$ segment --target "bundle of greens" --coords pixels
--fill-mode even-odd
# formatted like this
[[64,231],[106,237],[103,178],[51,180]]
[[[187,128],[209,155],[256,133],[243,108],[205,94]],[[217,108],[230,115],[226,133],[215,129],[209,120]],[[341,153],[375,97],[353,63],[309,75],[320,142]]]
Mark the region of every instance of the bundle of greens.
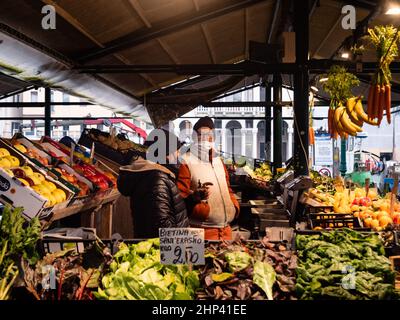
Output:
[[296,299],[293,294],[295,287],[295,272],[297,260],[296,256],[292,251],[288,251],[284,245],[270,243],[265,237],[262,241],[242,241],[214,243],[209,244],[206,250],[206,265],[202,267],[200,276],[202,288],[197,291],[196,298],[202,300],[271,300],[275,299],[280,300]]
[[100,275],[103,266],[112,259],[111,253],[101,242],[98,241],[86,248],[84,253],[77,253],[75,247],[53,253],[49,253],[45,256],[32,267],[25,263],[22,266],[24,273],[24,277],[26,288],[33,296],[36,300],[93,300],[92,290],[97,289]]
[[23,209],[21,208],[12,209],[10,206],[6,206],[3,210],[0,225],[0,300],[8,299],[9,297],[11,288],[15,281],[18,275],[18,267],[23,259],[32,265],[36,263],[39,257],[38,253],[36,250],[36,244],[40,237],[40,222],[36,217],[28,222],[23,218],[22,213]]
[[190,271],[187,265],[172,265],[168,266],[160,263],[159,239],[149,239],[149,240],[130,245],[121,244],[118,252],[114,255],[114,259],[110,265],[110,272],[103,276],[101,280],[102,288],[99,288],[94,294],[97,299],[121,300],[189,300],[193,299],[195,292],[199,285],[198,273],[195,271]]
[[334,183],[334,179],[328,176],[322,175],[318,172],[313,170],[310,170],[310,176],[313,181],[314,187],[319,190],[325,193],[330,193],[328,194],[334,195],[336,192],[335,184]]
[[365,234],[345,228],[341,231],[323,232],[319,235],[297,235],[296,244],[299,260],[299,264],[296,271],[297,275],[296,292],[299,298],[303,300],[324,299],[364,300],[369,299],[390,299],[395,297],[394,288],[394,276],[389,259],[384,256],[384,248],[378,234]]

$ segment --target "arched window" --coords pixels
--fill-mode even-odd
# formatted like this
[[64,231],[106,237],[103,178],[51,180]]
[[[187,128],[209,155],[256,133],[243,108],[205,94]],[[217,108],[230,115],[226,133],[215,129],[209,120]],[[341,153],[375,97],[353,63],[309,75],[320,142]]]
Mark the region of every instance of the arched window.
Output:
[[239,155],[241,154],[242,146],[242,135],[241,131],[242,127],[240,123],[236,120],[232,120],[227,123],[225,128],[226,130],[226,144],[227,148],[226,152],[229,154]]

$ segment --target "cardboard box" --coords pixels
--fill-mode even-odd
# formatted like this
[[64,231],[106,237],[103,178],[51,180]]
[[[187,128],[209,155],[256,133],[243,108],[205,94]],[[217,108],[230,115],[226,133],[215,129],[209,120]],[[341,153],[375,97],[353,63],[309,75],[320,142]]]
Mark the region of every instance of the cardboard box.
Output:
[[16,178],[10,176],[0,167],[0,202],[11,205],[14,207],[23,207],[24,211],[23,213],[27,219],[31,219],[35,217],[44,217],[51,213],[52,208],[45,208],[46,203],[47,199],[38,194],[32,189],[26,186]]
[[66,201],[59,203],[52,207],[46,207],[47,199],[40,195],[33,189],[22,184],[22,182],[15,177],[11,177],[5,170],[1,169],[1,175],[3,188],[0,191],[0,202],[10,204],[15,207],[24,207],[24,215],[29,219],[38,216],[39,218],[43,218],[48,215],[54,210],[62,209],[68,206],[75,194],[73,191],[50,175],[44,168],[41,168],[29,160],[21,153],[5,141],[0,138],[0,148],[4,148],[8,150],[11,155],[16,157],[19,161],[21,166],[27,166],[31,168],[33,172],[37,172],[43,175],[47,181],[51,182],[59,189],[63,190],[66,195]]

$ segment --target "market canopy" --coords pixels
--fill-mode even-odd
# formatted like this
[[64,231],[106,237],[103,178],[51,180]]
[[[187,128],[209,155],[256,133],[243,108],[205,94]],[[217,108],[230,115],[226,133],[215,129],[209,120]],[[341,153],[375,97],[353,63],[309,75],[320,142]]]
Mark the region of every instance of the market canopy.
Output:
[[[233,81],[229,70],[221,69],[221,75],[217,75],[214,67],[208,76],[203,65],[215,66],[240,64],[249,59],[250,43],[276,44],[283,31],[292,31],[290,0],[124,0],[119,1],[97,0],[74,1],[64,0],[2,0],[0,15],[0,70],[22,81],[13,85],[13,80],[4,85],[0,77],[0,96],[26,87],[33,83],[49,86],[81,96],[88,100],[108,107],[117,112],[130,115],[160,125],[189,111],[197,106],[197,101],[192,101],[182,89],[200,90],[205,101],[209,101],[224,92],[260,81],[260,75],[255,72],[238,77]],[[345,30],[341,27],[342,7],[347,4],[355,4],[358,26],[395,23],[394,18],[378,13],[378,4],[374,1],[350,1],[320,0],[310,2],[310,59],[331,59],[337,57],[359,30]],[[57,11],[56,30],[43,30],[41,22],[44,16],[42,9],[45,4],[53,5]],[[97,68],[102,67],[126,67],[126,71],[108,72],[85,72],[84,68]],[[168,94],[177,100],[163,104],[152,101]],[[374,53],[365,53],[362,61],[375,61]],[[359,88],[361,93],[366,92],[367,86]],[[137,70],[129,70],[133,66],[138,66]],[[195,78],[197,69],[201,75]],[[395,76],[394,80],[400,82],[400,78]],[[291,85],[290,80],[285,83]]]

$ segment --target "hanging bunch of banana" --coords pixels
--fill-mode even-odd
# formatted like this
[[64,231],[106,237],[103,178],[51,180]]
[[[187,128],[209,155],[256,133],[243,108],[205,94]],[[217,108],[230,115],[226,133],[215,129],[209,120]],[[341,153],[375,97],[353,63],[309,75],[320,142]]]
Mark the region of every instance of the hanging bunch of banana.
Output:
[[358,132],[363,132],[362,127],[363,123],[377,125],[377,122],[371,120],[365,112],[362,105],[361,97],[357,97],[353,96],[352,89],[360,83],[356,76],[348,72],[344,67],[335,65],[330,68],[326,81],[323,85],[323,89],[330,95],[330,105],[328,113],[328,131],[332,139],[336,139],[340,136],[343,140],[350,136],[356,136]]
[[347,135],[356,136],[358,132],[362,132],[363,131],[362,127],[364,123],[377,126],[379,122],[371,120],[365,112],[362,103],[362,97],[352,97],[347,99],[346,106],[340,104],[334,111],[333,115],[334,121],[333,125],[338,134],[343,138],[347,138]]

